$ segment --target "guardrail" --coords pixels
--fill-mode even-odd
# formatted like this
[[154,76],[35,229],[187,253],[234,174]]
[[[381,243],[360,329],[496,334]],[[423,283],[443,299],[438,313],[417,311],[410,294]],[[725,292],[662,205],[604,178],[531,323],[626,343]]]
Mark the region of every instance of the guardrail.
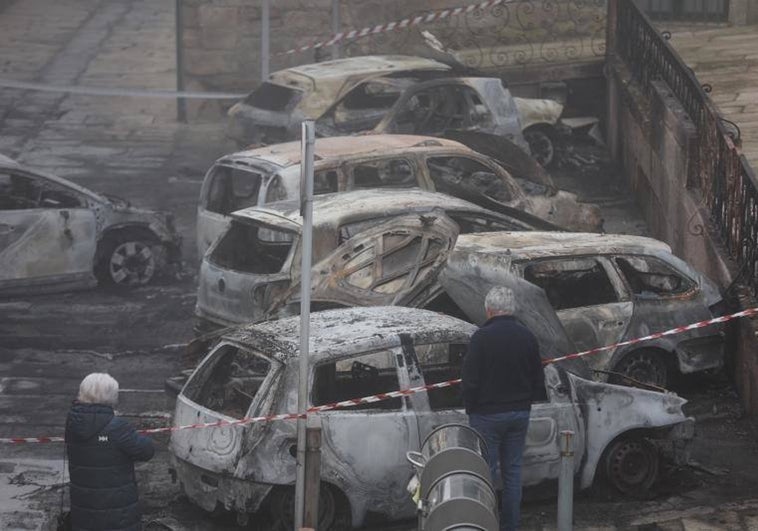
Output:
[[729,122],[722,118],[708,95],[710,87],[701,85],[694,74],[634,0],[617,0],[617,15],[615,19],[615,52],[627,65],[644,91],[652,90],[651,80],[664,80],[688,113],[697,130],[697,146],[688,181],[688,187],[699,190],[708,209],[715,229],[721,236],[730,255],[739,265],[741,274],[754,293],[758,295],[758,181],[753,170],[738,148],[740,140],[738,127],[727,127]]

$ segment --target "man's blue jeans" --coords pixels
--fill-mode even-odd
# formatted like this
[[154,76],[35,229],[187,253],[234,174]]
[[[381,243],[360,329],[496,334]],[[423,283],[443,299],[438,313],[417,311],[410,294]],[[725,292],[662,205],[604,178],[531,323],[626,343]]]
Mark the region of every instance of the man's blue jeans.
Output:
[[521,489],[521,472],[523,455],[530,414],[527,410],[487,414],[469,414],[469,423],[485,440],[488,452],[487,459],[491,472],[493,484],[497,484],[498,472],[502,481],[503,494],[501,503],[500,526],[501,531],[512,531],[518,529],[520,519]]

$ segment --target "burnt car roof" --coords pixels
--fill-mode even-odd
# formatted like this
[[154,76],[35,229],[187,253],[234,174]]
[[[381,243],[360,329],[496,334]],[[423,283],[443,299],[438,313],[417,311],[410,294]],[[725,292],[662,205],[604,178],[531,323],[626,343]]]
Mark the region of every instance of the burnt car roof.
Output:
[[530,259],[560,255],[586,255],[672,252],[666,243],[651,238],[639,236],[615,234],[553,232],[541,232],[496,232],[461,235],[456,242],[455,252],[468,253],[484,253],[506,257],[512,260]]
[[[428,151],[436,149],[451,149],[472,152],[470,148],[456,141],[425,136],[413,135],[379,134],[375,135],[326,137],[316,139],[314,151],[317,163],[321,160],[347,156],[366,155],[374,153],[389,155],[396,151],[407,152],[416,150],[423,151]],[[284,167],[300,164],[301,158],[301,141],[293,141],[260,148],[242,151],[227,155],[219,159],[218,163],[231,163],[256,159],[261,160]]]
[[[462,211],[497,216],[498,214],[463,200],[443,194],[415,189],[368,189],[356,191],[319,195],[315,196],[313,202],[315,225],[336,225],[348,220],[370,219],[372,217],[418,212],[426,212],[437,208],[447,211]],[[302,226],[299,200],[288,200],[268,204],[264,206],[247,208],[231,213],[232,217],[240,221],[260,220],[270,224],[271,219],[279,219],[291,228]]]
[[314,80],[329,79],[341,79],[354,76],[370,76],[380,74],[388,74],[405,71],[424,70],[438,70],[442,71],[451,70],[450,66],[435,60],[416,56],[396,55],[367,55],[333,60],[297,66],[272,73],[269,79],[277,83],[277,78],[287,74],[294,74],[308,77]]
[[[310,321],[310,356],[318,360],[336,358],[362,348],[370,349],[374,344],[378,348],[392,348],[400,345],[399,334],[407,334],[420,338],[449,337],[453,335],[470,335],[476,329],[474,325],[453,317],[426,310],[394,306],[390,307],[358,307],[323,311],[312,313]],[[236,342],[259,350],[267,347],[274,350],[266,353],[282,361],[297,356],[299,345],[300,316],[296,316],[238,328],[222,337],[226,340]],[[387,343],[388,336],[392,336],[395,340]]]

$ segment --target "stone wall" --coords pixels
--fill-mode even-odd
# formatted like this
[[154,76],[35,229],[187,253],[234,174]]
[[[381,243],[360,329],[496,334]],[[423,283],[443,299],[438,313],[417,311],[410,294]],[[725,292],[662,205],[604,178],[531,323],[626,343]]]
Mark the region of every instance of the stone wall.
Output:
[[[725,288],[730,285],[735,277],[737,268],[722,246],[720,238],[710,225],[708,213],[703,205],[699,191],[688,180],[697,147],[695,126],[675,96],[663,81],[653,81],[650,96],[643,94],[622,61],[613,60],[608,71],[608,138],[613,158],[621,164],[636,198],[655,237],[667,242],[675,253]],[[758,355],[754,319],[742,319],[734,325],[734,343],[728,364],[746,410],[752,414],[758,414]],[[743,296],[740,301],[743,305],[751,303]]]
[[[605,0],[536,2],[530,0],[503,4],[494,8],[423,25],[421,29],[431,32],[466,65],[509,78],[518,83],[574,78],[599,75],[604,52],[605,24]],[[180,20],[184,87],[189,90],[236,92],[248,92],[260,82],[261,62],[261,26],[262,0],[181,0]],[[433,3],[423,0],[272,0],[270,10],[270,71],[331,58],[332,48],[282,56],[285,51],[329,36],[332,32],[332,5],[339,6],[340,29],[345,30],[395,21],[421,13],[464,5],[474,0],[437,0]],[[435,52],[426,44],[418,28],[364,38],[340,45],[337,52],[343,57],[377,53],[386,53],[434,56]],[[217,119],[229,102],[207,101],[189,101],[188,115],[193,119]]]

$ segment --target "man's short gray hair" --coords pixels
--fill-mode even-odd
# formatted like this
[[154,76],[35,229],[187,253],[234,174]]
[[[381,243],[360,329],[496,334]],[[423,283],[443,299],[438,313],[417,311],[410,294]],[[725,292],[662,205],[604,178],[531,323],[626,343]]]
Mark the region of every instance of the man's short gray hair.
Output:
[[116,405],[118,401],[119,385],[117,381],[107,373],[91,373],[84,378],[80,385],[77,400],[82,403],[95,404],[103,404],[112,406]]
[[485,298],[485,310],[492,313],[496,314],[513,315],[515,308],[515,298],[513,292],[510,288],[499,286],[497,286],[490,289]]

